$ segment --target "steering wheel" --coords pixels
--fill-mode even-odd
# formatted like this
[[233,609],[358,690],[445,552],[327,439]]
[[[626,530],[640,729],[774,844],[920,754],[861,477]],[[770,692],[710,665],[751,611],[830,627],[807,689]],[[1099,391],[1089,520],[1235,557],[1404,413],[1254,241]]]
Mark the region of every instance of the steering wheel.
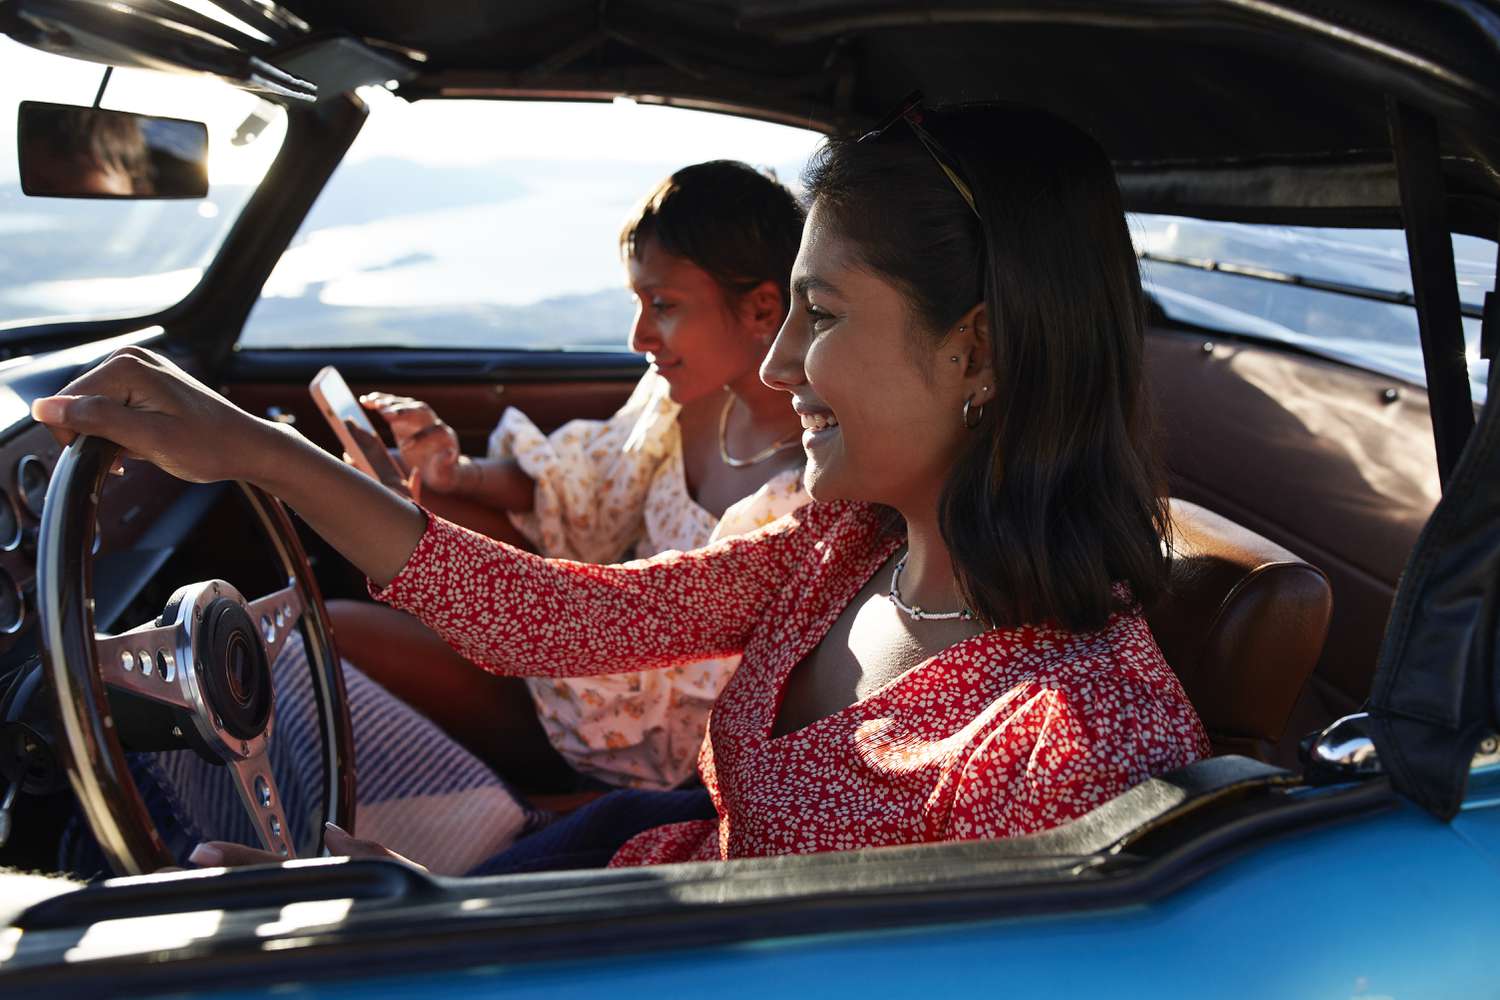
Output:
[[324,752],[324,816],[349,830],[354,810],[353,736],[343,680],[324,604],[303,549],[284,507],[272,495],[239,482],[288,586],[250,601],[223,580],[209,580],[180,587],[157,620],[109,637],[95,634],[93,572],[98,497],[120,448],[101,438],[80,437],[62,452],[48,487],[40,526],[37,573],[42,662],[56,700],[64,766],[85,817],[116,873],[141,874],[178,863],[165,845],[130,774],[105,688],[114,688],[167,707],[179,731],[191,724],[199,740],[227,769],[265,849],[287,859],[296,856],[268,755],[274,720],[271,665],[298,621],[306,622],[306,644]]

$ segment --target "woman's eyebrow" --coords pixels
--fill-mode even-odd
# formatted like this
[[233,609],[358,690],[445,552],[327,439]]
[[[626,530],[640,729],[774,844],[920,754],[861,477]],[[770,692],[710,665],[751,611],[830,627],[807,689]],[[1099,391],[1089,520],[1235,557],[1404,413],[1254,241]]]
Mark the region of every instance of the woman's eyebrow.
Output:
[[805,296],[809,291],[821,291],[835,295],[841,295],[839,289],[827,280],[814,275],[805,275],[795,278],[792,284],[793,289],[796,294]]

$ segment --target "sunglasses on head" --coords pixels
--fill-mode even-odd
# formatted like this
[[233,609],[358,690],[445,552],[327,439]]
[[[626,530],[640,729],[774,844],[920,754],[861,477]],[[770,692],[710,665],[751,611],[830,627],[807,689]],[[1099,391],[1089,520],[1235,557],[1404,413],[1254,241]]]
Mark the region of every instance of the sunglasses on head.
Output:
[[901,102],[896,110],[877,127],[861,136],[857,141],[861,143],[877,140],[896,124],[903,122],[909,127],[916,138],[973,212],[976,218],[980,218],[972,191],[955,168],[948,164],[953,160],[922,125],[923,110],[923,96],[921,91],[914,91]]

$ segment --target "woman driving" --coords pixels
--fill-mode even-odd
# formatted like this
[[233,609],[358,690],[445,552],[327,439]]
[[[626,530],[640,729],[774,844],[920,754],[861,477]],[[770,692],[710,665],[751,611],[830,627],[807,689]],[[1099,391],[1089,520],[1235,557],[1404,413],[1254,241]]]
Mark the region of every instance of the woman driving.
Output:
[[468,659],[496,673],[565,675],[662,668],[704,656],[742,653],[742,662],[715,704],[699,765],[718,817],[652,827],[624,844],[612,864],[729,858],[1031,833],[1076,817],[1151,775],[1184,765],[1209,751],[1204,729],[1154,642],[1139,608],[1163,580],[1166,514],[1150,449],[1142,377],[1143,305],[1137,268],[1109,161],[1083,132],[1042,111],[990,106],[926,114],[910,109],[860,142],[830,140],[809,169],[813,202],[792,276],[794,305],[761,370],[766,383],[789,394],[804,426],[805,483],[815,502],[757,532],[700,549],[611,567],[545,559],[433,518],[289,431],[241,411],[158,356],[128,348],[32,410],[63,437],[98,433],[187,480],[246,479],[281,497],[368,576],[378,598],[417,615]]

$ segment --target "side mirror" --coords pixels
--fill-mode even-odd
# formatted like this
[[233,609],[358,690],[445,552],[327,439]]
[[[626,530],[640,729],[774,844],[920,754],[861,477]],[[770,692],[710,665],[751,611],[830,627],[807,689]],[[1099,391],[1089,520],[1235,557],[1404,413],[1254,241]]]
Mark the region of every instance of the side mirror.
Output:
[[27,195],[64,198],[157,199],[201,198],[207,194],[207,128],[203,123],[94,108],[26,101],[19,104],[17,144],[22,191]]

